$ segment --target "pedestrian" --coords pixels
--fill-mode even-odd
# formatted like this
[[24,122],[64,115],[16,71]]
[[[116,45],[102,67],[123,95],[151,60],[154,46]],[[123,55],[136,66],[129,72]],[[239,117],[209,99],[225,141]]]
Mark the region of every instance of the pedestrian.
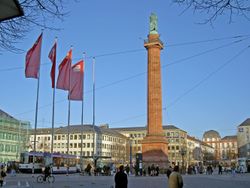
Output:
[[218,174],[221,174],[222,176],[222,167],[219,163],[218,170],[219,168]]
[[169,178],[169,177],[172,172],[172,167],[170,165],[169,168],[168,168],[166,173],[168,178]]
[[234,178],[236,174],[235,171],[235,165],[232,165],[231,170],[232,175]]
[[127,164],[125,168],[126,174],[129,175],[130,169],[129,165]]
[[151,173],[151,168],[152,167],[148,166],[148,174],[150,177]]
[[3,185],[4,179],[6,175],[6,172],[3,165],[1,165],[0,172],[0,184],[1,188]]
[[151,176],[155,176],[155,167],[153,163],[151,166]]
[[116,173],[115,178],[115,188],[127,188],[128,183],[128,179],[126,173],[124,173],[124,167],[122,164],[119,168],[119,171]]
[[175,166],[172,173],[170,174],[168,184],[169,186],[167,187],[172,188],[182,188],[183,186],[183,180],[181,174],[179,172],[179,166]]
[[156,169],[156,176],[160,175],[159,174],[159,166],[157,164]]

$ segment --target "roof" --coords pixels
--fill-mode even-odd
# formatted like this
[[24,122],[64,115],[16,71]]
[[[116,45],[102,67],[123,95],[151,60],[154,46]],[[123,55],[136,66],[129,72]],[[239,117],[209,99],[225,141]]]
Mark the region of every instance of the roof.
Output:
[[201,145],[208,147],[213,148],[212,146],[203,141],[201,141]]
[[203,138],[221,138],[220,134],[216,131],[214,130],[210,130],[208,131],[207,131],[203,134]]
[[[89,132],[93,132],[93,125],[71,125],[70,124],[69,129],[70,134],[74,133]],[[121,137],[128,138],[118,132],[114,130],[109,129],[104,127],[94,126],[94,130],[99,134],[103,134],[114,135]],[[66,126],[64,127],[54,128],[54,133],[57,134],[67,134],[68,132],[68,126]],[[35,131],[37,131],[37,134],[51,134],[52,129],[50,128],[39,128]],[[34,131],[34,129],[32,129],[32,134]]]
[[11,120],[19,121],[7,113],[0,109],[0,117],[12,119]]
[[189,135],[187,135],[187,139],[198,142],[200,142],[202,141],[197,138],[193,137]]
[[[114,128],[110,128],[110,129],[118,131],[143,131],[147,129],[147,127],[145,126],[141,127],[143,126],[140,126],[136,127],[126,127]],[[187,132],[173,125],[163,125],[163,130],[167,130],[176,129],[181,130],[185,132]]]
[[221,139],[222,140],[237,140],[237,135],[233,135],[229,136],[226,136]]
[[250,126],[250,118],[247,119],[238,126],[238,127],[243,126]]

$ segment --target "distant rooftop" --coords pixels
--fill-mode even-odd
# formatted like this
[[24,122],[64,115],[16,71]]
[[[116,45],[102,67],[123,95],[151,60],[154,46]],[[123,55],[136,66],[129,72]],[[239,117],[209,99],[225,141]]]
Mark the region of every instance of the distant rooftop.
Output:
[[0,109],[0,117],[12,119],[11,120],[19,121],[7,113]]
[[[71,125],[69,126],[69,130],[70,134],[75,133],[88,132],[93,132],[93,125],[85,124],[87,125]],[[104,127],[94,126],[94,130],[99,134],[117,135],[116,136],[127,138],[125,136],[121,134],[114,130],[109,129]],[[54,133],[57,134],[67,134],[68,132],[68,128],[67,126],[63,126],[65,127],[54,128]],[[51,134],[52,129],[50,128],[38,128],[37,130],[37,134]],[[34,129],[32,129],[32,134],[34,131]]]
[[[139,127],[128,127],[114,128],[110,128],[110,129],[118,131],[142,131],[147,129],[147,127],[145,126],[141,127],[137,126]],[[163,130],[177,129],[182,131],[187,132],[173,125],[163,125]]]
[[207,131],[203,134],[203,138],[221,138],[220,134],[216,131],[214,130],[210,130],[208,131]]
[[242,123],[237,127],[244,126],[250,126],[250,118],[247,119]]
[[233,135],[229,136],[226,136],[221,139],[222,140],[237,140],[237,135]]

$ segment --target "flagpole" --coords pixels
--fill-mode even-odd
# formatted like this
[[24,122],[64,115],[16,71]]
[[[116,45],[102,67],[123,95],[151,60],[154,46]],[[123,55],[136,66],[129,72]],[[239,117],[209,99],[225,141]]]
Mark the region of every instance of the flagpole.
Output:
[[[55,104],[55,85],[54,83],[53,94],[53,99],[52,114],[52,127],[51,138],[52,136],[51,141],[51,160],[52,166],[51,173],[53,173],[53,152],[54,136],[54,120]],[[55,40],[55,43],[57,43],[57,37]],[[55,68],[56,66],[56,61],[55,62]],[[56,68],[55,70],[54,74],[55,72],[56,74]],[[54,77],[54,81],[55,83],[55,79]],[[56,60],[56,56],[55,59]],[[55,78],[55,74],[54,75]]]
[[[70,131],[69,133],[70,127],[70,100],[71,102],[69,95],[70,97],[70,87],[71,83],[70,85],[71,79],[70,80],[71,75],[70,77],[71,71],[71,64],[72,58],[70,61],[69,77],[69,83],[68,98],[68,119],[67,134],[67,155],[70,155],[69,154],[69,139]],[[67,177],[69,173],[69,156],[68,156],[67,161],[67,175],[66,173]],[[71,45],[71,49],[72,51],[72,47]]]
[[32,173],[32,177],[34,177],[35,167],[34,168],[35,160],[36,144],[37,140],[36,142],[37,130],[37,125],[38,109],[38,105],[39,93],[40,77],[40,68],[39,68],[37,85],[37,93],[36,104],[35,119],[34,135],[34,141],[33,156],[33,164]]
[[[80,154],[81,158],[80,157],[81,163],[81,174],[83,171],[83,128],[84,130],[83,122],[83,118],[84,104],[83,100],[84,86],[84,75],[85,73],[83,72],[82,83],[83,84],[82,97],[82,106],[81,121],[81,150]],[[84,51],[83,56],[84,63],[83,61],[84,64],[83,65],[83,70],[84,72],[85,68],[86,58],[86,54]]]
[[94,169],[96,164],[95,163],[96,158],[95,160],[95,57],[93,57],[92,71],[93,71],[92,75],[93,83],[93,155]]
[[[39,93],[40,77],[40,66],[39,64],[38,73],[37,88],[36,106],[35,116],[35,120],[34,135],[34,139],[33,158],[32,177],[34,177],[35,168],[34,164],[35,166],[35,160],[36,144],[37,129],[37,125],[38,109]],[[41,59],[41,53],[38,55],[40,55],[39,59]],[[41,47],[42,45],[42,39],[41,41]],[[43,33],[43,29],[41,34],[42,35]]]

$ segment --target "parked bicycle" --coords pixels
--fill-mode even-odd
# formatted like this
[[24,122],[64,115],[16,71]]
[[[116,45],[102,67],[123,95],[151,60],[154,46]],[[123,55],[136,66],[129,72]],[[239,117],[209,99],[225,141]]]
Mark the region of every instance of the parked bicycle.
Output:
[[54,183],[55,179],[56,178],[52,175],[47,176],[46,180],[44,180],[45,176],[43,173],[41,176],[40,174],[37,178],[37,182],[39,183],[46,182],[46,181],[50,183]]

